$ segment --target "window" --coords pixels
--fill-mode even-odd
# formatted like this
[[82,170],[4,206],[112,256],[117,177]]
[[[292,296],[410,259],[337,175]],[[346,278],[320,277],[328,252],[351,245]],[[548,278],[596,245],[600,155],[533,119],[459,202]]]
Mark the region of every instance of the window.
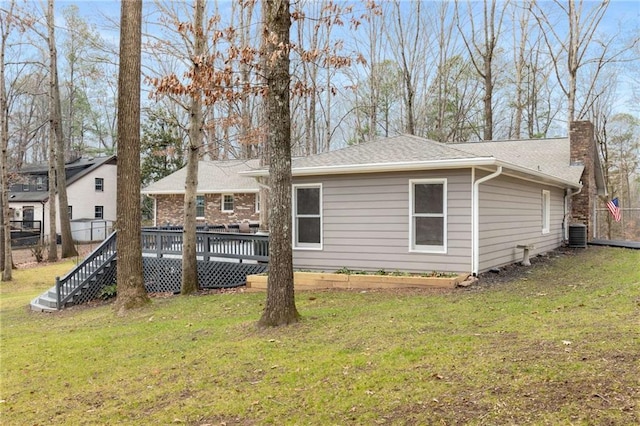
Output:
[[412,251],[446,253],[446,236],[447,232],[446,219],[446,203],[447,195],[446,180],[439,179],[437,180],[432,179],[428,180],[410,180],[410,247]]
[[542,190],[542,234],[548,234],[550,231],[550,191],[546,190]]
[[222,203],[221,210],[224,212],[233,212],[234,208],[234,198],[233,194],[225,194],[223,195],[222,196]]
[[39,191],[45,190],[44,183],[44,177],[42,176],[37,176],[36,179],[36,190]]
[[322,211],[321,207],[322,193],[322,186],[317,185],[294,185],[293,202],[293,208],[294,228],[293,232],[294,240],[294,247],[299,248],[303,248],[322,249]]
[[104,214],[103,210],[104,210],[103,206],[95,206],[95,211],[94,218],[98,219],[102,219],[104,218]]
[[73,219],[73,217],[72,213],[73,209],[71,205],[69,205],[68,208],[68,212],[69,220]]
[[204,218],[205,216],[205,197],[202,195],[198,195],[200,196],[196,196],[196,217],[200,218]]
[[104,190],[104,179],[102,178],[95,178],[95,191],[99,192],[103,192]]
[[255,194],[255,212],[258,213],[260,212],[260,194],[259,192]]

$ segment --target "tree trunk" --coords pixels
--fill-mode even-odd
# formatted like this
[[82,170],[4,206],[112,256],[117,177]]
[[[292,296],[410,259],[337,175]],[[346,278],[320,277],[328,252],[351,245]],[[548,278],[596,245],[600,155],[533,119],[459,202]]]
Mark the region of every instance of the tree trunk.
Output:
[[300,317],[295,305],[291,240],[291,148],[289,86],[290,82],[289,65],[289,33],[291,24],[288,0],[263,0],[264,35],[267,39],[265,45],[265,75],[267,84],[266,107],[266,120],[268,124],[267,142],[269,146],[270,162],[270,236],[269,240],[270,254],[270,264],[268,280],[267,298],[264,311],[258,323],[259,326],[279,326],[297,322]]
[[[198,179],[198,147],[192,145],[195,140],[191,139],[187,155],[187,175],[185,181],[183,240],[181,294],[191,294],[198,291],[199,287],[197,269],[196,243],[196,202]],[[198,129],[189,129],[190,139],[194,133],[200,133]],[[194,114],[192,110],[191,126],[198,126],[194,121]]]
[[484,77],[485,83],[484,110],[485,123],[483,137],[484,140],[489,141],[493,139],[493,124],[492,95],[493,91],[492,68],[492,55],[486,58],[484,63],[485,67]]
[[118,142],[117,195],[117,254],[118,258],[117,271],[117,298],[114,306],[118,313],[144,305],[150,301],[144,286],[142,262],[140,187],[141,178],[140,167],[140,91],[141,69],[141,26],[142,0],[128,0],[121,3],[120,59],[118,89]]
[[[48,202],[49,206],[49,230],[48,253],[47,260],[53,262],[58,259],[57,248],[57,235],[56,212],[57,208],[56,193],[56,152],[54,140],[55,140],[55,130],[52,122],[50,123],[49,140],[49,145],[48,150],[49,154],[48,165],[48,188],[49,198]],[[49,86],[53,87],[52,81]]]
[[[3,130],[1,151],[0,156],[0,178],[2,189],[1,201],[3,206],[2,211],[2,221],[4,244],[4,257],[3,270],[1,280],[4,281],[12,281],[12,259],[11,242],[10,219],[10,213],[8,197],[9,184],[8,181],[8,170],[7,165],[8,155],[7,148],[8,138],[6,138]],[[1,84],[4,88],[4,83]]]
[[[1,25],[2,31],[0,43],[0,186],[1,196],[0,200],[2,216],[1,217],[2,234],[3,242],[2,247],[3,253],[1,266],[3,270],[1,280],[9,282],[12,278],[12,262],[9,201],[8,195],[10,186],[8,180],[8,144],[9,140],[8,127],[8,115],[7,96],[5,84],[5,60],[6,42],[8,38],[10,30],[10,20],[8,20]],[[13,11],[14,3],[11,3],[10,15]]]
[[[201,93],[199,89],[194,89],[196,93],[192,93],[189,109],[190,114],[189,133],[189,147],[187,155],[187,173],[185,185],[183,241],[181,294],[191,294],[199,290],[196,250],[196,202],[198,179],[199,148],[203,140],[202,122],[203,118]],[[200,86],[201,70],[200,59],[204,52],[205,41],[204,39],[203,24],[205,5],[205,0],[196,0],[194,7],[194,23],[193,34],[194,38],[193,65],[194,69],[193,78],[195,88]]]
[[55,131],[57,175],[57,186],[62,245],[61,250],[61,258],[77,256],[78,254],[73,242],[68,211],[68,201],[66,189],[65,156],[65,145],[62,128],[62,117],[59,86],[57,68],[57,52],[55,42],[54,0],[48,0],[48,10],[47,15],[49,52],[50,56],[50,75],[52,87],[51,93],[52,97],[51,102],[51,122]]

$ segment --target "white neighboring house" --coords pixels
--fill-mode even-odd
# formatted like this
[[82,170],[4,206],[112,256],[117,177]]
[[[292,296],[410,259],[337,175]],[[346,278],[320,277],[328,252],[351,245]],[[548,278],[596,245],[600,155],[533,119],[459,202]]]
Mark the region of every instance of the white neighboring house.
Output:
[[[80,158],[66,164],[67,192],[73,239],[77,241],[100,241],[109,235],[116,219],[117,169],[117,160],[115,155],[106,157]],[[45,240],[49,233],[49,218],[48,165],[27,165],[17,172],[18,182],[11,185],[9,199],[12,220],[19,221],[12,224],[14,228],[30,229],[41,227]],[[57,218],[56,229],[60,233],[59,203],[56,199]]]

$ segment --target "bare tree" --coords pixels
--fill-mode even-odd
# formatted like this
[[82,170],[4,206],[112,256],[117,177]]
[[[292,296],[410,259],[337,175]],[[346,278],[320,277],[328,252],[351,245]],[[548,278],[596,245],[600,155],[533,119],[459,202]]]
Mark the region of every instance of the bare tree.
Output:
[[1,280],[8,281],[12,280],[12,258],[11,243],[10,212],[8,195],[9,191],[8,156],[9,131],[8,130],[8,115],[7,94],[5,84],[5,53],[9,36],[17,24],[15,13],[16,8],[15,1],[11,1],[6,10],[2,10],[2,19],[0,19],[0,176],[2,227],[2,236],[3,262],[1,266],[3,270]]
[[[472,63],[477,73],[483,80],[485,93],[483,98],[484,110],[484,123],[483,140],[492,140],[494,124],[493,109],[493,93],[495,81],[494,76],[494,60],[498,44],[498,39],[501,35],[503,19],[508,1],[502,2],[496,0],[484,1],[482,16],[482,36],[478,37],[472,4],[468,3],[467,7],[470,30],[470,35],[465,34],[458,7],[460,1],[456,1],[457,24],[464,43],[468,51]],[[496,10],[499,5],[501,10]]]
[[118,181],[117,202],[117,233],[118,250],[116,311],[122,313],[127,310],[142,306],[150,302],[144,286],[141,241],[140,170],[140,100],[142,0],[128,0],[121,3],[120,67],[118,88],[118,162],[117,177]]
[[263,35],[265,39],[264,46],[265,50],[264,73],[267,85],[266,106],[266,118],[268,125],[267,142],[269,146],[270,158],[269,174],[270,178],[270,265],[268,280],[267,299],[263,313],[258,323],[261,326],[279,326],[297,322],[300,316],[295,305],[292,258],[291,235],[291,160],[289,87],[290,83],[289,64],[289,39],[291,20],[288,0],[264,0],[262,6],[262,14],[264,21]]
[[395,47],[393,50],[396,60],[401,71],[402,93],[404,104],[405,121],[404,132],[412,135],[416,135],[416,97],[417,93],[418,69],[427,67],[423,52],[428,49],[428,39],[424,36],[427,32],[423,25],[422,2],[413,2],[409,13],[403,15],[399,0],[393,2],[393,22],[392,26],[394,34],[392,41]]
[[[552,59],[552,63],[558,80],[559,86],[567,98],[567,120],[569,124],[576,118],[576,99],[579,70],[585,66],[590,59],[586,56],[590,45],[593,40],[599,25],[604,16],[610,1],[606,0],[595,4],[592,8],[583,14],[583,0],[564,2],[554,0],[554,2],[566,17],[568,22],[568,31],[566,36],[559,30],[565,26],[556,24],[547,11],[536,2],[532,2],[531,7],[542,33]],[[566,68],[561,64],[566,63]]]
[[204,60],[204,50],[205,46],[203,22],[204,18],[205,0],[196,0],[194,4],[193,31],[193,48],[192,59],[193,63],[192,78],[196,83],[191,96],[189,108],[190,115],[189,126],[189,143],[187,151],[187,174],[185,182],[182,268],[181,294],[191,294],[199,290],[196,250],[196,199],[198,180],[198,171],[199,153],[203,140],[203,122],[201,86],[202,72],[201,64]]
[[60,89],[58,80],[57,63],[57,50],[55,42],[54,0],[48,0],[47,17],[50,76],[50,101],[51,99],[50,116],[51,124],[55,132],[56,154],[56,179],[59,208],[59,213],[61,229],[61,257],[66,258],[78,255],[77,251],[73,242],[68,209],[68,201],[66,185],[65,159],[66,147],[62,126],[62,115],[60,97]]

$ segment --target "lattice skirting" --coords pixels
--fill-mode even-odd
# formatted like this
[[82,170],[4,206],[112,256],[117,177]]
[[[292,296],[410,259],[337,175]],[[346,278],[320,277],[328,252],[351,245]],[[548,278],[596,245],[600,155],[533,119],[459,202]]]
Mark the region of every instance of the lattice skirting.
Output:
[[[222,288],[231,288],[246,285],[246,275],[263,273],[267,270],[268,264],[241,263],[212,261],[198,261],[198,276],[200,287],[209,289]],[[144,257],[143,262],[145,285],[148,292],[179,292],[181,287],[182,265],[181,259]]]
[[81,292],[73,296],[73,304],[82,304],[98,298],[100,297],[103,288],[116,283],[117,268],[116,260],[112,260],[110,266],[106,267],[103,272],[98,275],[94,281],[89,282],[86,286],[82,288]]

